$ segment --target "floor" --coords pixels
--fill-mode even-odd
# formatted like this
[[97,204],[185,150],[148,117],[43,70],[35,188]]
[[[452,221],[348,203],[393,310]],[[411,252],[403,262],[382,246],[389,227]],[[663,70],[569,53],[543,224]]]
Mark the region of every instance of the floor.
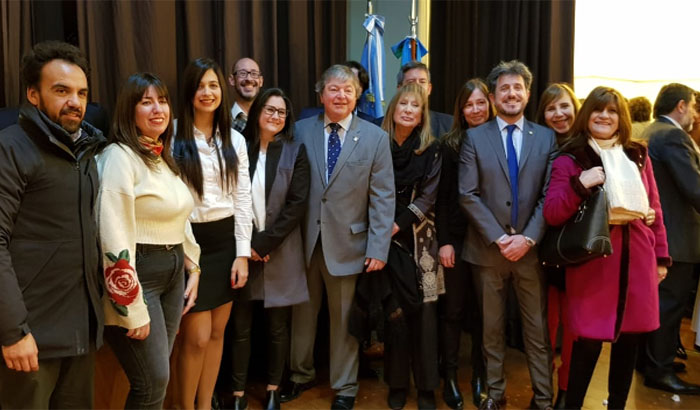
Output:
[[[116,360],[107,346],[97,352],[99,361],[96,381],[97,389],[96,408],[122,408],[128,387],[128,383]],[[628,401],[627,409],[700,409],[700,396],[680,396],[678,401],[673,401],[672,394],[644,387],[641,375],[635,372],[633,383]],[[526,408],[530,401],[532,393],[524,353],[510,348],[507,353],[506,366],[508,408],[516,409]],[[327,373],[319,369],[319,385],[303,393],[298,399],[282,405],[283,409],[296,410],[328,409],[333,398],[333,393],[328,384]],[[587,409],[605,409],[603,402],[607,395],[607,371],[609,356],[609,345],[604,345],[584,406]],[[376,377],[372,378],[360,378],[360,390],[356,403],[355,409],[387,409],[386,398],[388,389],[384,383]],[[688,353],[687,372],[680,375],[685,380],[700,383],[700,353],[692,348],[695,335],[689,328],[689,321],[685,319],[683,325],[681,336]],[[466,354],[469,350],[469,335],[463,334],[462,354],[459,380],[462,392],[465,397],[465,408],[472,408],[470,383],[471,371]],[[262,409],[265,385],[261,382],[251,382],[248,392],[250,410]],[[416,409],[415,391],[412,391],[405,409]],[[377,370],[381,378],[381,360],[373,361],[371,367]],[[437,390],[436,394],[438,408],[447,408]]]

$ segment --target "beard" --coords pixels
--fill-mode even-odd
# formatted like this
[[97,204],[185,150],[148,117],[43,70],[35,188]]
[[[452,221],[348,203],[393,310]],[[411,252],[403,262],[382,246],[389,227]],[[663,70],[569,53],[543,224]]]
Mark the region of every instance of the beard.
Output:
[[[57,117],[55,117],[49,113],[42,101],[40,100],[39,106],[38,108],[50,119],[70,134],[77,132],[80,128],[84,114],[83,109],[77,109],[69,108],[65,107],[61,109]],[[67,115],[74,113],[77,114],[80,118],[80,120],[75,120],[67,117]]]

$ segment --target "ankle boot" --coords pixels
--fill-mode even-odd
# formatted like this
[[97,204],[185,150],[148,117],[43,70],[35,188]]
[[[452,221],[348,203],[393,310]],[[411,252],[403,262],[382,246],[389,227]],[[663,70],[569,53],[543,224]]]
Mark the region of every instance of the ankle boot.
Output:
[[464,404],[462,395],[461,394],[456,377],[456,371],[447,371],[444,379],[443,398],[445,402],[450,408],[455,409],[463,409]]
[[280,399],[278,390],[268,390],[266,394],[265,405],[265,410],[280,410]]
[[481,376],[474,376],[471,382],[473,398],[473,404],[478,408],[481,404],[483,400],[487,398],[484,380]]

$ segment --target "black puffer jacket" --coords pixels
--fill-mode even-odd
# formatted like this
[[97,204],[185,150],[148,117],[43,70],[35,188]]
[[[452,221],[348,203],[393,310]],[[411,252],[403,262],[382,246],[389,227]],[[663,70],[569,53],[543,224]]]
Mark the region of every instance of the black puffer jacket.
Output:
[[33,106],[26,106],[21,109],[18,124],[0,131],[0,344],[12,345],[30,331],[38,344],[40,359],[74,356],[87,353],[91,339],[101,346],[103,317],[101,306],[102,283],[95,211],[95,201],[98,188],[98,177],[94,156],[106,141],[101,132],[83,121],[82,136],[74,143],[68,133]]

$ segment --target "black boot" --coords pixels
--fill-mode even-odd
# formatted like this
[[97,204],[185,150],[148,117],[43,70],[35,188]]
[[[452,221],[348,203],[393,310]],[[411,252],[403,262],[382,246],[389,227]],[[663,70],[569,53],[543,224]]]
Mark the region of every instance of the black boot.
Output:
[[247,409],[248,405],[247,397],[245,395],[241,396],[234,396],[233,406],[233,410],[243,410]]
[[281,406],[280,402],[279,391],[277,390],[268,390],[266,394],[265,405],[264,410],[280,410],[280,406]]
[[443,394],[443,398],[445,402],[450,408],[455,409],[463,409],[464,404],[463,399],[457,381],[456,376],[456,372],[453,370],[448,370],[445,375],[444,382]]
[[484,380],[481,376],[473,377],[471,382],[473,397],[473,403],[478,409],[483,400],[487,398]]
[[559,389],[556,400],[553,407],[555,409],[565,409],[566,397],[566,390]]

